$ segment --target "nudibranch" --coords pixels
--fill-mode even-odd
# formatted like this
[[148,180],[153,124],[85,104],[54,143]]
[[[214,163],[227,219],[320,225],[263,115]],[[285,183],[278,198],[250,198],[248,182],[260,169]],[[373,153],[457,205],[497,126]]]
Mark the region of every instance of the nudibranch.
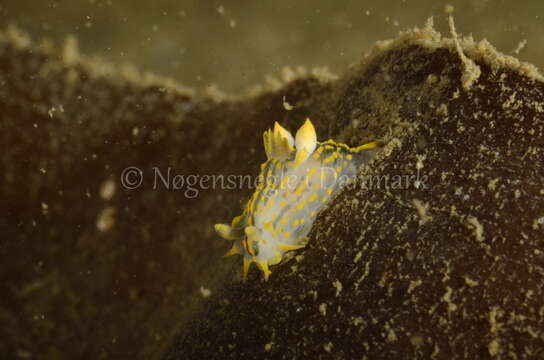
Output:
[[348,180],[357,175],[359,167],[367,163],[372,157],[376,149],[382,146],[381,141],[374,141],[354,148],[330,140],[323,142],[317,142],[315,129],[310,119],[306,119],[305,123],[299,128],[294,139],[291,133],[276,122],[273,129],[265,131],[263,135],[267,160],[262,164],[257,186],[241,215],[234,218],[231,224],[216,224],[215,229],[222,238],[234,241],[233,247],[227,252],[226,256],[237,254],[243,255],[243,275],[245,280],[251,263],[255,262],[267,280],[271,273],[269,266],[278,264],[286,252],[303,248],[307,241],[307,236],[318,213]]

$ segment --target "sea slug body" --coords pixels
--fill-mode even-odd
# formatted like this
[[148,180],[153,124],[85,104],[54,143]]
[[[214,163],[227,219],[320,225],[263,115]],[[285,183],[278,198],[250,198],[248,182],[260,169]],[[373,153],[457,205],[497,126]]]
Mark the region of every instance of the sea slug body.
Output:
[[303,248],[307,240],[307,236],[318,213],[348,180],[356,176],[359,168],[371,159],[376,149],[382,146],[382,142],[376,141],[353,148],[333,141],[318,142],[313,124],[308,118],[298,130],[295,137],[276,122],[273,129],[265,131],[263,135],[267,161],[262,164],[258,186],[246,205],[242,215],[235,217],[230,224],[216,224],[215,229],[221,237],[235,242],[226,255],[239,254],[243,256],[243,274],[245,280],[251,263],[255,262],[267,280],[271,273],[269,266],[278,264],[286,252]]

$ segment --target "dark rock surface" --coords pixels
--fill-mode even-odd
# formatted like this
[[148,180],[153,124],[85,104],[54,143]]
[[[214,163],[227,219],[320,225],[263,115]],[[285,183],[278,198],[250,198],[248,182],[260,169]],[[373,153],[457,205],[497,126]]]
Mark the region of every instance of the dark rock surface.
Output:
[[[410,41],[399,41],[372,58],[370,62],[347,77],[337,96],[335,123],[347,128],[359,114],[360,123],[384,123],[394,126],[388,147],[362,175],[359,182],[339,195],[330,207],[320,215],[311,233],[309,245],[289,262],[277,266],[269,281],[263,282],[256,270],[248,282],[235,284],[210,300],[206,310],[185,327],[165,359],[208,358],[362,359],[437,358],[539,358],[544,356],[544,173],[544,84],[509,66],[498,66],[500,54],[494,64],[479,58],[468,42],[462,44],[475,59],[481,74],[467,90],[461,80],[468,66],[463,63],[449,40],[432,48],[421,46],[416,33]],[[353,137],[362,130],[352,127]]]
[[[487,45],[461,42],[467,56],[475,60],[482,74],[467,88],[462,80],[469,70],[449,39],[441,40],[427,28],[378,47],[366,61],[335,82],[325,83],[315,78],[297,79],[280,90],[245,99],[218,102],[180,93],[165,85],[152,87],[117,76],[99,76],[95,66],[71,61],[0,35],[0,144],[2,168],[0,191],[4,216],[0,217],[0,290],[0,352],[10,358],[158,358],[176,331],[179,335],[164,354],[164,359],[239,358],[478,358],[497,357],[538,358],[544,356],[544,168],[544,85],[530,69],[491,51]],[[318,218],[306,248],[276,267],[268,282],[253,268],[246,283],[239,282],[240,261],[220,258],[229,245],[213,234],[213,223],[225,221],[238,214],[251,189],[230,190],[197,188],[197,197],[159,184],[154,190],[154,169],[185,175],[226,174],[255,175],[264,156],[261,132],[277,120],[293,131],[307,115],[313,119],[320,140],[332,138],[354,145],[377,137],[389,143],[356,184],[342,192]],[[137,189],[122,188],[121,175],[130,166],[139,168],[145,177]],[[285,111],[282,101],[284,94],[295,110]],[[200,288],[212,290],[204,305]]]

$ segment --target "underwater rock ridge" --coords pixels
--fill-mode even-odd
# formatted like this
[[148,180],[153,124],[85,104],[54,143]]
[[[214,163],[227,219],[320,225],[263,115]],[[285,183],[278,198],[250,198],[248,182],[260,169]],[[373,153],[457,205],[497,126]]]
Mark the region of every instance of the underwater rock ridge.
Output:
[[[238,359],[276,358],[281,359],[303,358],[326,359],[374,358],[391,359],[404,358],[439,359],[502,358],[513,356],[529,360],[544,355],[544,236],[544,103],[544,84],[537,70],[495,51],[488,43],[462,39],[443,39],[429,28],[400,35],[398,39],[379,45],[360,68],[354,69],[336,84],[335,114],[331,129],[341,124],[343,138],[354,139],[366,128],[388,144],[371,165],[363,170],[357,183],[341,192],[317,219],[309,236],[309,243],[290,260],[276,266],[268,282],[260,281],[256,274],[250,274],[248,282],[231,284],[209,301],[205,309],[184,328],[163,359],[201,358]],[[401,177],[413,179],[407,182],[395,181]],[[381,125],[390,131],[380,133]]]
[[[418,359],[510,358],[532,359],[544,356],[544,169],[544,87],[541,75],[531,66],[497,52],[489,43],[459,38],[443,38],[428,24],[425,28],[408,31],[393,40],[378,43],[360,63],[334,82],[316,75],[296,78],[280,87],[233,99],[201,97],[166,80],[125,74],[119,69],[103,67],[66,47],[62,55],[42,50],[22,38],[0,32],[0,149],[3,173],[0,182],[2,205],[0,255],[4,261],[0,273],[3,294],[0,304],[0,353],[13,357],[58,358],[271,359],[413,358]],[[265,282],[254,267],[245,282],[240,281],[239,262],[221,257],[230,245],[212,232],[214,224],[237,215],[252,189],[200,189],[195,197],[153,183],[153,169],[180,174],[257,174],[264,157],[262,133],[276,121],[292,133],[309,116],[321,141],[330,138],[353,147],[378,138],[386,144],[355,182],[341,191],[317,217],[304,249],[289,252]],[[135,167],[143,177],[138,187],[129,189],[121,183],[121,173]]]

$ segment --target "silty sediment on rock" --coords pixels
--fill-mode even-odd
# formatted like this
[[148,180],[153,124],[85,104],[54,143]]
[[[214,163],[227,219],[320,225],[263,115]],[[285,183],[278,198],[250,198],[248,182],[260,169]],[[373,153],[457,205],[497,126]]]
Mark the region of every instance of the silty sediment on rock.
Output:
[[[338,130],[341,139],[359,139],[368,132],[384,138],[390,144],[361,175],[361,181],[341,193],[317,219],[306,248],[289,261],[276,266],[268,282],[261,281],[258,271],[251,272],[249,282],[233,284],[209,300],[206,310],[194,317],[165,355],[165,359],[204,358],[437,358],[539,358],[544,352],[544,180],[544,86],[536,69],[496,52],[488,43],[462,39],[443,39],[428,26],[422,30],[409,31],[394,41],[380,44],[360,67],[355,68],[334,86],[334,117],[327,127]],[[387,135],[378,131],[390,127]]]

